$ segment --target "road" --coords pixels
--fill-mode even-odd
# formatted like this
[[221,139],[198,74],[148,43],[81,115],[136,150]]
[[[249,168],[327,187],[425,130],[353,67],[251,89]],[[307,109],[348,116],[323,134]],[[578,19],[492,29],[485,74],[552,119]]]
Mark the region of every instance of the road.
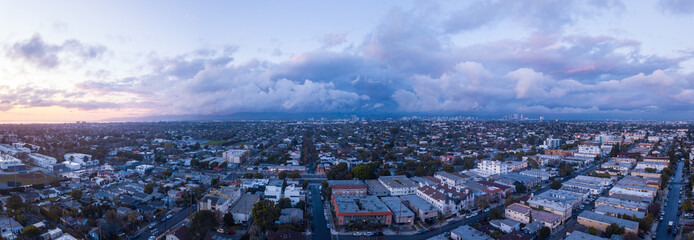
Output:
[[162,234],[185,219],[190,215],[190,207],[186,207],[173,214],[171,218],[165,221],[157,221],[152,229],[147,228],[143,228],[139,234],[131,237],[130,239],[137,240],[147,240],[151,235],[156,237]]
[[312,212],[313,220],[312,224],[313,234],[313,239],[322,240],[330,239],[331,237],[330,231],[328,229],[326,224],[327,224],[324,214],[323,202],[320,197],[321,193],[318,186],[314,185],[310,185],[311,190],[312,206]]
[[669,183],[670,189],[667,195],[667,207],[662,206],[665,212],[664,220],[659,223],[656,231],[657,239],[675,239],[675,237],[672,233],[667,231],[669,221],[673,221],[674,225],[677,225],[679,222],[679,216],[677,216],[679,201],[681,199],[680,192],[681,187],[685,184],[683,184],[682,174],[683,162],[679,161],[677,164],[677,170],[674,171],[675,175]]

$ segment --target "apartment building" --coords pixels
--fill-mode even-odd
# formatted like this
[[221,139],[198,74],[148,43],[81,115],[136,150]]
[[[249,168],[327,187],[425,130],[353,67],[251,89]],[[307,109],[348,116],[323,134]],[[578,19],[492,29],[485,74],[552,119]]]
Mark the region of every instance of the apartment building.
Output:
[[391,196],[395,196],[408,195],[414,194],[419,186],[418,184],[405,176],[400,175],[398,176],[383,176],[378,179],[389,192]]
[[582,198],[581,194],[562,191],[551,189],[540,194],[532,195],[530,200],[528,200],[528,204],[532,207],[538,208],[542,208],[544,210],[561,216],[563,221],[569,219],[572,215],[572,210],[576,207],[582,202]]
[[374,196],[333,196],[332,199],[338,222],[337,220],[338,225],[343,226],[351,223],[360,224],[365,223],[372,225],[391,225],[393,213],[389,209],[386,204],[381,201],[378,197]]
[[601,231],[606,231],[607,227],[614,223],[620,226],[625,228],[626,233],[638,234],[638,222],[631,221],[623,219],[605,215],[600,214],[590,211],[583,211],[578,217],[578,223],[584,226],[589,227],[593,227]]

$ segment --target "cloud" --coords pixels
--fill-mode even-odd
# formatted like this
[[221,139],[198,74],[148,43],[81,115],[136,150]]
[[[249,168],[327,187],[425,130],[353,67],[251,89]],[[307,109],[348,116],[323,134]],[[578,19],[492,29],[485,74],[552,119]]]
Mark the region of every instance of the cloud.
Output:
[[515,21],[531,28],[540,30],[544,32],[555,32],[559,30],[564,26],[573,23],[581,18],[599,15],[606,11],[616,10],[621,12],[625,7],[622,2],[618,0],[598,1],[564,1],[552,0],[530,1],[499,0],[495,1],[475,1],[465,7],[450,14],[447,20],[442,24],[445,31],[451,33],[472,30],[504,20]]
[[694,13],[694,1],[686,0],[659,0],[657,6],[663,11],[667,13],[676,14],[689,14]]
[[346,40],[346,33],[341,33],[337,34],[333,33],[328,33],[323,36],[321,40],[322,46],[322,48],[329,48],[337,46],[343,44]]
[[23,60],[40,68],[51,69],[56,67],[65,62],[73,62],[82,63],[88,60],[96,58],[103,54],[106,50],[105,46],[95,45],[88,45],[74,39],[65,40],[62,44],[52,44],[44,42],[40,34],[36,34],[29,39],[14,43],[9,46],[7,50],[7,56],[13,59]]

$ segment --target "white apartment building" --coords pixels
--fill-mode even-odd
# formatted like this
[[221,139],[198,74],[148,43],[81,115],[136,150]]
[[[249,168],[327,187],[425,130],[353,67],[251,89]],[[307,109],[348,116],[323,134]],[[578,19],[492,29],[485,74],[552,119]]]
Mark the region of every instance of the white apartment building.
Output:
[[277,203],[282,196],[282,189],[284,182],[283,180],[270,180],[266,186],[264,193],[265,199],[270,200],[271,200],[276,203]]
[[247,156],[250,154],[250,150],[238,149],[234,149],[223,152],[223,156],[228,162],[239,164],[246,160]]
[[144,164],[135,167],[135,170],[138,174],[143,175],[147,174],[152,171],[155,167],[156,166]]
[[574,155],[576,156],[593,157],[598,156],[601,152],[600,148],[599,146],[591,145],[579,145],[578,148],[578,153]]
[[9,171],[13,171],[24,170],[26,167],[20,160],[16,158],[9,155],[5,155],[4,154],[0,155],[0,167],[2,170]]
[[561,139],[555,139],[551,137],[549,137],[543,142],[543,146],[548,149],[554,149],[560,147],[561,143]]
[[484,172],[495,174],[502,174],[522,170],[527,168],[527,162],[521,161],[502,161],[484,160],[478,163],[478,169]]
[[36,153],[30,153],[28,156],[31,161],[36,165],[42,168],[50,169],[53,165],[57,164],[57,159],[52,157]]
[[405,176],[400,175],[396,176],[383,176],[378,178],[379,182],[385,186],[389,191],[391,196],[397,196],[414,194],[419,186],[418,184]]
[[293,184],[288,186],[284,189],[284,197],[290,199],[293,206],[297,204],[298,202],[302,200],[302,197],[301,188]]

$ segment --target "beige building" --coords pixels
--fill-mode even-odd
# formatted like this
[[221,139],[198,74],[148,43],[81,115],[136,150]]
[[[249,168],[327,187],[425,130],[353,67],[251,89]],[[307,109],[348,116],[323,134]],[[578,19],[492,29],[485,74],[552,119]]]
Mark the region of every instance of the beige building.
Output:
[[601,231],[606,231],[607,227],[614,223],[624,228],[626,233],[638,234],[638,222],[631,221],[623,219],[610,216],[603,215],[590,211],[585,211],[578,216],[578,223],[584,226],[589,227],[593,227]]

